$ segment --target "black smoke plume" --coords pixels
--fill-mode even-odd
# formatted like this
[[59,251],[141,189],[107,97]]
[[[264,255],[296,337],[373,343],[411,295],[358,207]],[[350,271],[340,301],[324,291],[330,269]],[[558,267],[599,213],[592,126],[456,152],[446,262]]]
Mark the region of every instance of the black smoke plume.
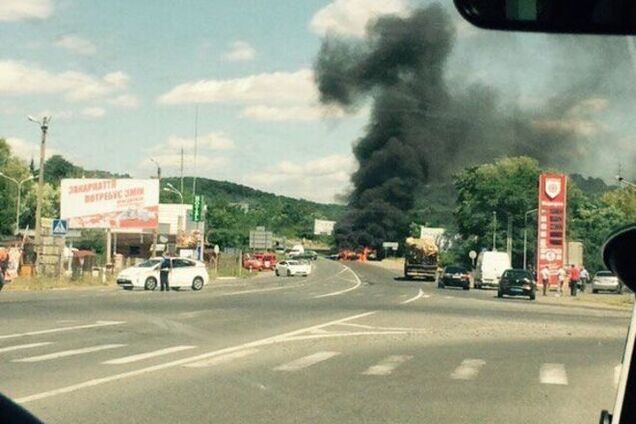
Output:
[[[348,197],[349,213],[336,227],[337,245],[351,247],[368,246],[379,247],[383,241],[399,241],[407,235],[415,194],[424,183],[447,180],[452,174],[463,167],[491,161],[502,156],[528,155],[537,159],[543,166],[563,165],[584,154],[588,154],[585,138],[577,137],[582,121],[569,118],[574,106],[591,96],[602,82],[603,74],[586,66],[583,80],[569,81],[567,91],[559,94],[534,111],[525,111],[502,100],[497,90],[484,84],[476,84],[450,87],[446,77],[447,61],[455,43],[456,29],[448,13],[440,6],[435,5],[414,11],[408,17],[384,16],[367,28],[367,38],[362,41],[327,36],[323,41],[315,66],[316,81],[324,104],[336,105],[352,110],[361,106],[368,98],[372,100],[371,116],[364,136],[355,143],[352,149],[360,167],[352,176],[353,190]],[[608,60],[597,58],[594,63],[608,66]],[[566,40],[563,49],[568,49]]]

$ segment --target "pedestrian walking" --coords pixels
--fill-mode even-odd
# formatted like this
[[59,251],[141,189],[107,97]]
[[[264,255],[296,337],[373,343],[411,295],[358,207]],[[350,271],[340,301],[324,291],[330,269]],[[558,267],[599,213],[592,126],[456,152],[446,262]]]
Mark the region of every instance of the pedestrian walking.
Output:
[[5,283],[7,271],[9,266],[9,256],[8,251],[4,248],[0,248],[0,290],[2,289]]
[[169,283],[169,275],[171,268],[171,262],[169,258],[164,258],[160,267],[160,291],[164,291],[168,292],[170,290]]
[[576,297],[577,293],[577,290],[580,278],[580,271],[578,267],[574,264],[571,264],[568,275],[569,276],[569,280],[570,292],[571,296]]
[[586,285],[589,283],[590,277],[589,273],[585,267],[582,267],[580,275],[581,287],[581,292],[585,292]]
[[542,268],[541,273],[541,279],[543,287],[542,289],[543,291],[543,296],[546,296],[548,291],[550,276],[549,270],[547,266],[547,265]]
[[557,297],[561,296],[566,276],[566,271],[564,267],[560,267],[558,271],[558,280],[557,293]]

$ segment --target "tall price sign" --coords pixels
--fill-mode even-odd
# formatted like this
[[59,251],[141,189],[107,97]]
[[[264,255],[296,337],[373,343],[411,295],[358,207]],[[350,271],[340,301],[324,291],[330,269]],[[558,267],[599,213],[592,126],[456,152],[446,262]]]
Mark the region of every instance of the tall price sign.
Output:
[[540,275],[541,270],[547,266],[550,272],[550,285],[558,285],[558,270],[562,267],[567,256],[566,248],[567,244],[566,235],[567,189],[567,176],[562,174],[546,173],[540,175],[539,184],[537,244],[537,274]]

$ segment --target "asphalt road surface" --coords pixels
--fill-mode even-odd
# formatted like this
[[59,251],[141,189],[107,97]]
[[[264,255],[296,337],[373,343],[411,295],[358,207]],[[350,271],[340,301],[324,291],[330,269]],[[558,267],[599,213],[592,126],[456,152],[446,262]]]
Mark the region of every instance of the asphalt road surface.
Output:
[[537,304],[524,299],[497,299],[494,291],[438,289],[430,282],[400,281],[393,272],[369,265],[319,260],[310,278],[264,277],[243,282],[225,282],[199,292],[177,291],[166,293],[107,289],[0,293],[0,390],[47,422],[64,423],[226,423],[597,423],[600,410],[614,405],[616,367],[620,364],[629,316],[626,312]]

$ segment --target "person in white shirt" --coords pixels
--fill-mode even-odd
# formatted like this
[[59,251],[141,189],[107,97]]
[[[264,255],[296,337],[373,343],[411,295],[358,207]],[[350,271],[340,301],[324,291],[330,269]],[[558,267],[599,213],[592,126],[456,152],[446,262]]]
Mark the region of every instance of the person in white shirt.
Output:
[[543,287],[543,295],[545,296],[547,295],[547,291],[549,287],[550,274],[549,270],[547,266],[544,266],[541,271],[540,274]]
[[590,277],[589,273],[585,267],[583,267],[580,273],[580,275],[581,292],[585,291],[586,284],[588,284]]
[[566,270],[562,267],[560,267],[558,271],[558,279],[557,296],[561,296],[563,286],[565,282],[565,279],[567,274]]

